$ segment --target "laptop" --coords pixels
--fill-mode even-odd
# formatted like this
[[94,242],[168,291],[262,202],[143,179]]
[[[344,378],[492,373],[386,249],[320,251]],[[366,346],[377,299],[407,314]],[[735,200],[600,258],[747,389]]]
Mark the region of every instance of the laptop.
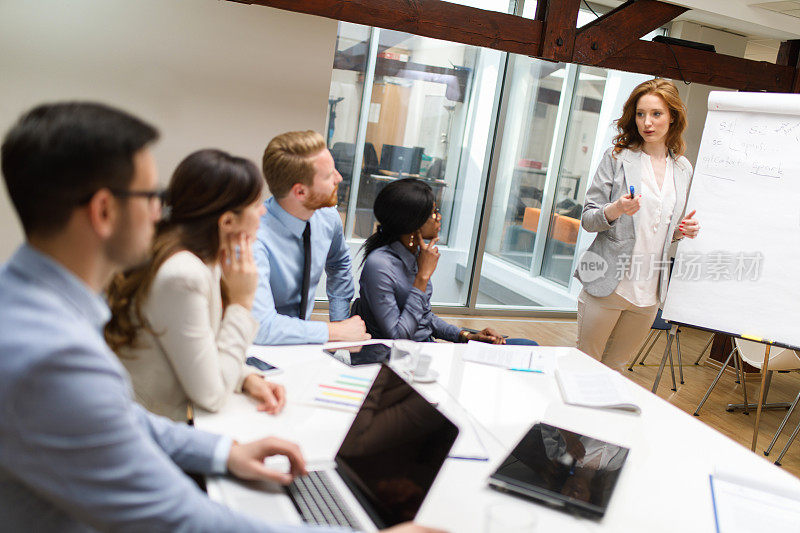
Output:
[[543,423],[537,423],[527,433],[489,479],[489,485],[494,488],[540,502],[568,512],[599,519],[605,514],[613,491],[629,451],[627,448]]
[[374,531],[414,519],[458,435],[458,428],[388,366],[383,364],[335,457],[335,464],[329,469],[310,471],[308,476],[298,478],[284,489],[303,521],[310,524],[346,526],[359,531]]

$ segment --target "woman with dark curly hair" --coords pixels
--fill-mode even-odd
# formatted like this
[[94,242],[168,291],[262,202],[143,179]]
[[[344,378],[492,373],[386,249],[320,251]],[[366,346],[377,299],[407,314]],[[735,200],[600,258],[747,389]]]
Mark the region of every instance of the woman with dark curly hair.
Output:
[[432,312],[430,300],[433,288],[430,280],[438,264],[439,252],[437,244],[442,216],[437,208],[431,187],[419,179],[407,178],[394,181],[381,190],[374,203],[374,214],[379,224],[377,231],[366,240],[363,246],[364,259],[360,282],[360,298],[354,303],[351,314],[361,316],[370,335],[374,338],[426,341],[437,339],[459,342],[477,341],[496,344],[538,344],[526,339],[507,339],[491,328],[475,331],[460,328],[441,319]]
[[684,237],[695,238],[700,227],[692,212],[684,216],[692,174],[691,164],[683,155],[685,148],[686,109],[673,82],[655,78],[638,85],[624,104],[622,116],[617,122],[618,135],[614,139],[614,146],[605,153],[587,193],[581,224],[586,231],[598,234],[579,262],[575,275],[584,285],[578,299],[578,348],[614,369],[620,370],[646,337],[665,295],[669,274],[669,244]]

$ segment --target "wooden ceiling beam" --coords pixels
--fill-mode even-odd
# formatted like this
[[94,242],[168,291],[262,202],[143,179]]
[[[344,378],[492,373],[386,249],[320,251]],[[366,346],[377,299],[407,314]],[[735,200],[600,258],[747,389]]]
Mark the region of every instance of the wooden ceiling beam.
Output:
[[792,67],[795,69],[793,81],[791,88],[789,92],[800,93],[800,40],[791,40],[780,43],[781,44],[776,62],[778,65],[782,65]]
[[542,21],[527,19],[505,13],[480,9],[438,0],[228,0],[240,3],[260,5],[329,18],[342,21],[394,30],[437,39],[467,44],[526,55],[538,55],[541,45]]
[[794,67],[745,59],[727,55],[684,47],[655,42],[638,40],[616,54],[602,61],[596,66],[692,82],[719,87],[749,91],[790,92],[794,78]]
[[536,17],[544,23],[541,48],[537,56],[543,59],[562,62],[572,62],[573,52],[575,44],[576,28],[578,13],[581,0],[538,0]]
[[[575,28],[580,0],[540,0],[535,20],[509,14],[479,9],[440,0],[227,0],[248,4],[254,4],[403,32],[544,59],[590,65],[740,90],[780,92],[800,92],[800,76],[796,76],[798,62],[782,65],[756,61],[674,45],[638,40],[639,29],[634,40],[625,35],[607,37],[609,48],[621,46],[624,40],[631,40],[630,44],[600,59],[585,51],[584,36],[588,37],[590,52],[602,52],[598,42],[598,50],[591,50],[591,35],[614,31],[615,24],[630,28],[620,15],[609,15],[582,31]],[[638,0],[630,6],[633,18],[642,17],[637,4],[662,4],[644,0]],[[666,17],[670,8],[659,6],[659,18]]]
[[616,54],[629,45],[684,13],[688,8],[654,0],[628,0],[626,3],[578,29],[575,40],[573,61],[584,65],[596,65],[606,58]]

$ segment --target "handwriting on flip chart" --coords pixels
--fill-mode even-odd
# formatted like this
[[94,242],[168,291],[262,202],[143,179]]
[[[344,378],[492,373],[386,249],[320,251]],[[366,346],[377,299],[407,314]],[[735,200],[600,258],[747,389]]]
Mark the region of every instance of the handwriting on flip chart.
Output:
[[706,176],[727,181],[736,181],[737,177],[748,176],[759,178],[782,179],[786,176],[784,156],[795,156],[800,147],[800,120],[787,120],[783,117],[776,121],[763,118],[746,120],[739,118],[719,118],[706,130],[706,134],[711,133],[710,142],[698,161],[698,170]]

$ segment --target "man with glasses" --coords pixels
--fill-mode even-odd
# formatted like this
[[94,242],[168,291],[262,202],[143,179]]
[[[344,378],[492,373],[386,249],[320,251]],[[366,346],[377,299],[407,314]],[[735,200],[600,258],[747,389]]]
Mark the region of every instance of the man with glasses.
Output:
[[[306,471],[302,457],[296,445],[272,437],[242,444],[152,415],[133,402],[130,381],[121,364],[103,341],[101,329],[111,314],[99,294],[114,273],[145,259],[160,211],[155,163],[148,146],[158,137],[155,128],[123,112],[96,103],[42,104],[21,117],[2,143],[2,170],[10,196],[22,223],[27,240],[0,270],[0,526],[9,531],[296,531],[289,526],[271,526],[210,501],[181,470],[199,474],[230,473],[245,479],[269,479],[286,484]],[[266,469],[263,458],[277,454],[286,455],[291,466],[288,473]]]

